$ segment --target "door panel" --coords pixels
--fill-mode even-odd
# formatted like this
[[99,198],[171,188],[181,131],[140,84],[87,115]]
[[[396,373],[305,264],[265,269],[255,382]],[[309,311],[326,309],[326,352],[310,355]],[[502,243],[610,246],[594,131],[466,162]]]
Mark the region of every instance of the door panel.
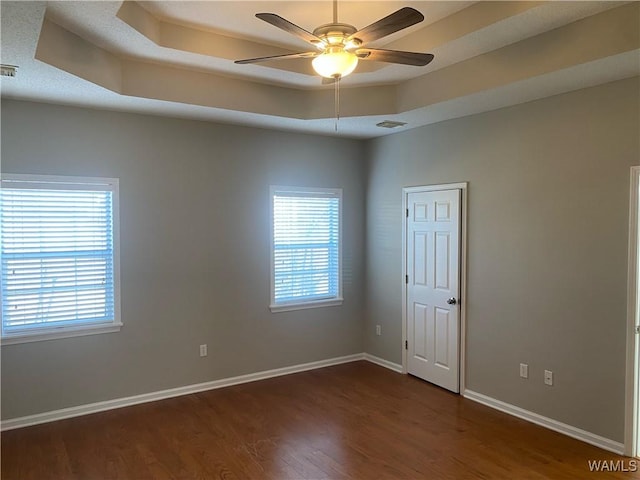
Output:
[[[407,254],[406,263],[409,280],[407,286],[407,368],[409,373],[455,392],[459,391],[459,300],[460,212],[460,190],[445,190],[441,191],[415,192],[407,194],[409,213],[407,220]],[[446,303],[450,298],[457,299],[455,304]]]
[[435,307],[435,336],[434,340],[435,356],[434,361],[437,367],[448,369],[451,363],[449,347],[450,331],[450,311]]
[[427,250],[427,235],[417,231],[415,235],[414,246],[415,244],[414,253],[415,260],[414,263],[415,267],[414,270],[414,277],[415,284],[426,286],[428,285],[427,277],[427,273],[429,270],[427,263],[427,258],[424,254]]
[[427,352],[428,350],[425,342],[426,338],[427,324],[427,306],[416,303],[414,306],[414,328],[416,333],[414,337],[414,355],[419,358],[427,361]]
[[450,251],[451,238],[450,237],[449,232],[434,232],[435,242],[433,255],[435,264],[436,265],[434,287],[438,290],[450,291],[450,287],[449,276],[451,264]]

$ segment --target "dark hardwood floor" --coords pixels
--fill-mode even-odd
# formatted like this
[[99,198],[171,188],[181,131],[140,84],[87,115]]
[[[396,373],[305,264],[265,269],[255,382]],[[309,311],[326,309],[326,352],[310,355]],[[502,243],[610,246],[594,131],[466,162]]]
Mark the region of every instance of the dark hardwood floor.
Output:
[[1,471],[3,480],[77,479],[82,480],[121,479],[539,479],[640,479],[640,473],[590,473],[588,460],[622,460],[628,468],[629,460],[469,401],[413,377],[400,375],[366,362],[357,362],[50,423],[6,432],[1,435]]

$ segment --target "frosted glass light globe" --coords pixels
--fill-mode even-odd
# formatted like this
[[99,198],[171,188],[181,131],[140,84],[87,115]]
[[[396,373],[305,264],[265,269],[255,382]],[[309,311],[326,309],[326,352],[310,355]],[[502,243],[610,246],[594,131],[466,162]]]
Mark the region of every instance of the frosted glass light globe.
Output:
[[330,47],[323,53],[313,59],[312,64],[315,71],[320,75],[327,78],[343,77],[348,75],[353,72],[356,67],[358,62],[358,58],[354,53],[346,51],[341,47],[333,48]]

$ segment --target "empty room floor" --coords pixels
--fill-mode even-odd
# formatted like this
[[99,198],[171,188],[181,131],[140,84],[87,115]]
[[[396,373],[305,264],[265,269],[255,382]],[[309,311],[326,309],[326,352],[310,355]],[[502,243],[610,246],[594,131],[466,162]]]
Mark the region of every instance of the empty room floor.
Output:
[[2,480],[53,479],[355,479],[623,479],[640,478],[640,473],[589,472],[589,460],[629,460],[481,405],[407,375],[402,375],[362,361],[144,404],[1,433]]

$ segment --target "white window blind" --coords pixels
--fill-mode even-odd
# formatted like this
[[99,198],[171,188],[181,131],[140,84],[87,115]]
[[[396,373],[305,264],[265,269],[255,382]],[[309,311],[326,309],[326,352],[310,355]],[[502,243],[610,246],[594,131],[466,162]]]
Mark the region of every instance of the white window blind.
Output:
[[313,189],[301,191],[284,187],[272,187],[273,238],[272,259],[272,307],[322,303],[329,301],[341,300],[340,266],[341,262],[340,241],[341,219],[341,191],[336,189]]
[[59,177],[38,177],[30,180],[27,175],[19,179],[3,179],[0,194],[2,329],[3,336],[38,334],[65,329],[119,324],[116,306],[114,243],[114,197],[117,193],[117,183],[95,181],[89,183],[64,181]]

